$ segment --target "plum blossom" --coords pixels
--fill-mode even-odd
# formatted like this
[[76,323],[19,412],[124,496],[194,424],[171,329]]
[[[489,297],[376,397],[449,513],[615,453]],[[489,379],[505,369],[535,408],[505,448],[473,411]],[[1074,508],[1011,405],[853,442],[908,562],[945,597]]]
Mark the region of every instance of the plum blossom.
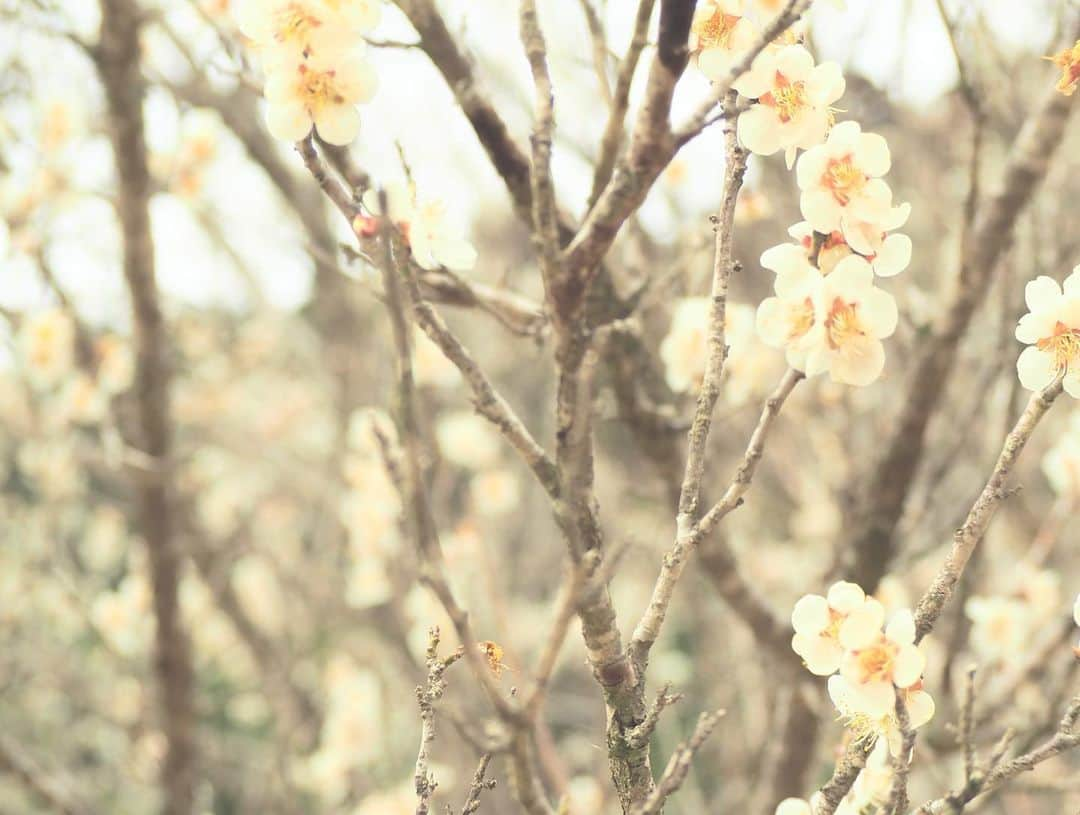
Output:
[[1076,266],[1061,286],[1049,276],[1040,276],[1026,285],[1025,297],[1029,312],[1020,319],[1016,332],[1016,339],[1028,345],[1018,358],[1017,369],[1021,385],[1028,390],[1037,391],[1049,385],[1059,376],[1063,375],[1063,387],[1069,395],[1080,398],[1080,266]]
[[[881,341],[894,333],[898,318],[896,304],[889,294],[873,286],[873,272],[869,262],[853,254],[840,262],[827,277],[807,263],[803,268],[793,264],[776,278],[777,297],[764,300],[758,310],[758,331],[767,344],[786,348],[789,364],[811,376],[827,371],[834,382],[860,386],[870,384],[880,376],[884,366],[884,351]],[[784,252],[790,258],[794,258],[792,252]]]
[[[678,392],[697,390],[703,381],[708,351],[708,329],[711,300],[707,297],[687,297],[675,302],[669,331],[660,344],[660,359],[664,363],[667,385]],[[728,354],[725,360],[723,381],[726,401],[733,405],[743,404],[767,382],[772,382],[780,372],[776,369],[775,357],[758,343],[754,328],[754,309],[749,305],[728,301],[725,312],[725,342],[728,346]]]
[[867,619],[871,623],[883,616],[884,612],[877,600],[867,597],[861,587],[853,583],[841,581],[832,585],[826,596],[804,595],[794,606],[791,619],[795,633],[792,640],[792,649],[804,659],[808,669],[817,676],[828,676],[839,669],[844,653],[845,632],[851,629],[861,631]]
[[[476,250],[469,242],[455,233],[447,218],[448,210],[444,201],[437,198],[421,198],[414,187],[396,184],[386,187],[388,216],[396,225],[409,245],[416,263],[424,269],[433,270],[442,267],[465,272],[473,268],[477,259]],[[372,236],[376,221],[371,216],[358,215],[352,224],[359,235],[366,237]],[[362,198],[366,209],[373,214],[380,214],[378,193],[370,189]]]
[[827,235],[839,229],[848,244],[858,251],[871,255],[872,249],[864,238],[871,224],[870,233],[885,231],[882,225],[894,223],[899,217],[892,204],[892,191],[881,178],[891,167],[891,157],[887,143],[879,134],[863,133],[858,122],[847,121],[833,126],[824,144],[812,147],[799,158],[796,174],[801,193],[800,210],[813,229]]
[[921,680],[906,688],[889,689],[889,709],[880,708],[869,713],[862,702],[858,688],[842,674],[837,674],[829,678],[828,691],[831,699],[850,730],[859,738],[883,738],[890,754],[897,755],[902,751],[903,735],[895,714],[895,695],[899,695],[907,710],[910,728],[915,730],[927,723],[933,718],[936,708],[933,698],[923,689]]
[[1057,90],[1066,96],[1072,96],[1080,83],[1080,39],[1073,46],[1065,49],[1055,55],[1045,58],[1051,61],[1062,70],[1062,74],[1056,86]]
[[377,84],[375,73],[368,62],[357,51],[310,54],[306,59],[291,59],[283,61],[268,77],[264,92],[268,103],[267,124],[274,138],[295,142],[305,138],[314,126],[320,137],[330,144],[345,145],[353,141],[359,132],[360,120],[356,105],[369,101],[374,95]]
[[981,657],[989,661],[997,661],[1009,659],[1023,648],[1032,631],[1032,618],[1029,607],[1018,598],[997,596],[991,597],[972,596],[966,603],[964,609],[966,615],[972,622],[970,645]]
[[784,149],[789,168],[793,165],[796,150],[814,147],[824,141],[832,120],[831,104],[841,97],[846,86],[839,65],[829,62],[815,66],[813,56],[802,45],[789,45],[776,50],[765,50],[755,58],[751,69],[733,82],[733,87],[745,97],[758,101],[738,118],[737,131],[740,142],[752,152],[762,155],[770,155]]
[[75,323],[63,309],[54,308],[35,313],[27,317],[20,327],[18,341],[19,354],[27,368],[31,381],[40,386],[53,386],[70,371],[74,363]]
[[[838,262],[853,253],[862,254],[871,265],[875,274],[880,277],[892,277],[904,271],[910,263],[912,251],[912,243],[909,237],[900,233],[887,234],[887,230],[901,227],[910,212],[910,206],[905,204],[897,208],[896,218],[889,222],[891,226],[879,225],[882,230],[876,240],[868,241],[873,252],[867,253],[853,249],[848,243],[840,229],[826,235],[822,242],[817,259],[819,269],[826,275],[833,270]],[[814,246],[814,230],[805,220],[788,228],[789,235],[797,240],[808,258]],[[763,254],[762,265],[766,265]]]
[[705,0],[696,9],[690,30],[689,49],[702,73],[712,81],[720,81],[736,59],[753,44],[756,34],[755,26],[744,14],[744,0]]
[[925,657],[915,644],[915,625],[912,613],[908,609],[895,613],[882,632],[883,613],[875,618],[870,614],[861,615],[844,629],[844,644],[846,649],[840,668],[840,675],[846,682],[850,693],[848,700],[853,709],[876,719],[891,715],[895,705],[894,687],[906,690],[920,683],[925,664]]
[[236,9],[235,18],[240,32],[254,42],[263,55],[267,69],[272,70],[278,63],[300,60],[307,56],[330,56],[343,52],[356,43],[357,36],[371,30],[379,22],[381,6],[378,0],[243,0]]

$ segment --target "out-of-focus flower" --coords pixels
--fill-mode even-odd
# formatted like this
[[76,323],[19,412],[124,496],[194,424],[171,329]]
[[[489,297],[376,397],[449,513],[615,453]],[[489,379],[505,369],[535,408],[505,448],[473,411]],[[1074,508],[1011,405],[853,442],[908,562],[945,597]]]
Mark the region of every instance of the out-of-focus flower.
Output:
[[1080,412],[1076,412],[1070,418],[1068,428],[1059,438],[1043,459],[1042,468],[1055,492],[1062,497],[1072,497],[1080,499]]
[[815,66],[812,55],[802,45],[790,45],[775,51],[767,49],[756,57],[750,70],[735,81],[732,86],[744,96],[758,101],[738,117],[737,128],[739,140],[748,150],[761,155],[769,155],[785,149],[788,166],[792,166],[796,150],[814,147],[824,141],[832,120],[831,105],[841,97],[846,86],[839,65],[829,62]]
[[1065,49],[1054,55],[1046,58],[1050,60],[1062,70],[1062,74],[1056,86],[1061,93],[1067,96],[1071,96],[1080,84],[1080,39],[1073,46]]
[[825,597],[818,595],[804,595],[794,606],[791,617],[795,633],[792,640],[792,649],[801,656],[812,673],[822,676],[830,675],[839,669],[843,657],[846,626],[860,632],[864,626],[861,621],[868,616],[871,623],[882,618],[884,613],[877,601],[867,597],[861,587],[853,583],[841,581],[832,585]]
[[490,517],[503,515],[518,507],[521,493],[519,481],[512,471],[505,469],[494,469],[478,473],[471,479],[469,484],[471,505],[478,514]]
[[150,615],[150,588],[148,582],[140,575],[131,574],[126,577],[115,591],[107,591],[97,596],[91,605],[90,616],[95,628],[111,647],[124,656],[133,656],[144,648],[149,638],[153,619]]
[[256,625],[271,633],[281,632],[285,622],[286,602],[277,577],[270,563],[264,558],[255,554],[249,554],[237,560],[232,569],[231,582],[241,606]]
[[773,208],[770,198],[762,191],[754,188],[744,189],[737,199],[734,217],[736,225],[750,224],[769,218],[773,213]]
[[372,552],[355,555],[348,576],[345,591],[345,598],[348,605],[354,608],[369,608],[386,602],[393,594],[393,584],[388,575],[384,561]]
[[686,297],[677,301],[673,310],[669,331],[660,344],[659,353],[665,369],[667,383],[673,390],[682,391],[699,388],[704,372],[707,352],[708,324],[711,300],[706,297]]
[[879,620],[871,619],[870,615],[854,619],[845,626],[843,643],[846,649],[840,668],[841,675],[848,682],[851,693],[850,702],[855,709],[874,718],[890,715],[895,709],[895,687],[902,689],[910,688],[920,682],[925,665],[925,657],[915,645],[915,627],[913,615],[907,609],[894,614],[882,633]]
[[382,5],[378,0],[242,0],[236,9],[235,18],[241,33],[252,40],[262,53],[268,70],[274,70],[280,62],[299,61],[306,56],[322,58],[339,54],[354,44],[358,36],[377,25]]
[[735,61],[753,44],[756,34],[754,24],[744,15],[744,0],[704,0],[696,9],[691,27],[689,49],[702,73],[711,80],[718,81],[722,79]]
[[1061,286],[1049,276],[1040,276],[1026,285],[1025,296],[1029,312],[1021,317],[1016,332],[1016,339],[1029,345],[1020,355],[1017,362],[1018,375],[1022,386],[1035,392],[1046,387],[1058,376],[1064,374],[1063,387],[1069,395],[1080,398],[1080,266],[1076,266]]
[[[401,185],[389,185],[386,190],[388,216],[396,224],[407,242],[417,263],[421,268],[433,270],[443,266],[449,269],[467,271],[475,266],[477,255],[475,248],[467,241],[455,233],[447,219],[447,205],[440,199],[419,197],[415,188]],[[363,202],[366,208],[375,215],[381,214],[378,195],[373,189],[364,194]],[[354,222],[354,228],[363,235],[368,231],[370,218],[360,214]]]
[[63,309],[55,308],[34,313],[28,316],[20,327],[18,345],[32,383],[47,387],[55,384],[70,371],[74,360],[74,348],[75,326],[70,316]]
[[418,327],[414,332],[413,353],[413,369],[416,382],[420,385],[428,385],[441,388],[450,388],[462,382],[459,370],[446,356],[443,351]]
[[457,411],[440,416],[436,424],[435,433],[439,448],[445,458],[456,465],[470,469],[479,470],[490,467],[497,463],[500,453],[500,443],[499,438],[486,419],[471,411]]
[[858,250],[868,250],[862,239],[866,224],[886,223],[894,219],[891,190],[880,177],[887,173],[892,163],[888,145],[880,135],[862,132],[858,122],[846,121],[832,127],[825,143],[811,148],[799,158],[796,175],[801,192],[800,207],[803,216],[815,230],[827,235],[840,229],[849,245]]
[[109,334],[101,337],[95,342],[95,350],[97,358],[97,380],[102,389],[111,394],[117,394],[125,391],[130,387],[133,380],[135,363],[130,344],[116,335]]
[[375,71],[359,52],[353,51],[347,53],[311,54],[305,59],[284,60],[268,77],[264,91],[268,104],[267,123],[274,138],[295,142],[305,138],[314,126],[321,138],[333,145],[347,145],[356,138],[360,127],[360,118],[356,105],[369,101],[375,94],[377,83]]
[[1031,613],[1026,604],[1017,599],[1009,597],[986,597],[972,596],[965,604],[965,614],[972,621],[971,640],[972,648],[983,658],[989,661],[1007,660],[1022,651],[1031,631]]
[[793,798],[788,798],[780,802],[776,809],[774,815],[812,815],[812,810],[810,804],[803,799]]

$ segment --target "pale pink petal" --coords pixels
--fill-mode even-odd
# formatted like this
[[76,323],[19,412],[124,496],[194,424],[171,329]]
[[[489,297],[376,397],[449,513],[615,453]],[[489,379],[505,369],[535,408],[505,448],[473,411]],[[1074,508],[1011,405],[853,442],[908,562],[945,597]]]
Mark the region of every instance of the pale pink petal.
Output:
[[828,605],[836,611],[842,614],[847,614],[860,607],[865,601],[866,597],[862,588],[857,584],[845,581],[838,581],[829,588],[827,595]]
[[806,91],[811,104],[821,108],[832,104],[843,95],[846,83],[839,65],[834,62],[824,62],[814,68],[806,83]]
[[893,714],[895,710],[895,690],[891,682],[874,681],[867,683],[852,683],[852,703],[856,710],[876,719],[884,718]]
[[886,637],[896,643],[903,645],[910,645],[914,642],[916,634],[915,622],[912,612],[906,608],[895,613],[889,621],[885,631]]
[[905,270],[910,263],[912,252],[912,240],[906,235],[897,233],[886,237],[873,260],[874,271],[881,277],[891,277]]
[[740,115],[737,121],[737,133],[740,143],[747,149],[759,155],[771,155],[781,148],[779,125],[779,121],[775,113],[771,108],[760,104],[753,106],[747,111]]
[[855,157],[857,165],[870,177],[880,177],[889,171],[891,164],[890,152],[887,143],[883,137],[877,134],[869,133],[861,133],[857,144]]
[[763,268],[768,269],[778,274],[801,270],[809,264],[805,251],[799,244],[784,243],[766,249],[760,257],[760,264]]
[[1062,292],[1057,282],[1048,276],[1042,275],[1031,281],[1025,286],[1025,300],[1029,310],[1033,312],[1046,309],[1050,309],[1058,305],[1062,297]]
[[875,338],[867,336],[851,340],[833,356],[830,372],[833,381],[859,387],[869,385],[879,378],[884,369],[885,355],[882,343]]
[[893,666],[893,681],[899,687],[903,688],[911,686],[920,680],[925,669],[926,659],[922,652],[915,645],[906,645],[900,649],[895,658]]
[[829,625],[830,618],[829,611],[829,605],[825,597],[818,595],[805,595],[797,601],[793,608],[791,618],[794,630],[798,633],[806,635],[817,635]]
[[857,291],[863,290],[872,285],[874,277],[871,265],[863,258],[857,255],[849,255],[838,262],[827,278],[830,290],[843,294],[851,294]]
[[824,146],[818,146],[808,150],[799,158],[796,169],[797,183],[800,189],[805,190],[813,188],[819,185],[828,165],[829,156]]
[[1057,367],[1052,354],[1041,351],[1036,346],[1028,346],[1020,355],[1017,362],[1017,370],[1019,379],[1022,386],[1029,390],[1035,391],[1043,389],[1053,381],[1057,375]]
[[860,315],[864,320],[871,334],[878,339],[886,339],[895,332],[898,321],[898,310],[895,300],[888,292],[875,288],[863,296],[860,306]]
[[806,189],[800,197],[800,209],[803,216],[816,231],[828,234],[840,227],[841,217],[844,210],[842,206],[830,192],[822,189]]
[[312,121],[304,105],[298,102],[283,104],[269,104],[267,110],[267,125],[270,132],[275,138],[291,142],[297,142],[307,136],[311,129]]
[[800,45],[791,45],[783,48],[777,53],[776,62],[776,70],[791,82],[803,81],[808,77],[814,66],[814,61],[812,56],[806,48]]
[[883,606],[876,600],[868,598],[864,604],[851,612],[841,626],[839,633],[839,639],[842,646],[850,650],[857,650],[873,644],[880,636],[885,614]]
[[315,119],[315,125],[320,137],[330,144],[341,146],[351,143],[359,133],[360,125],[360,114],[350,103],[340,105],[328,105],[317,113]]

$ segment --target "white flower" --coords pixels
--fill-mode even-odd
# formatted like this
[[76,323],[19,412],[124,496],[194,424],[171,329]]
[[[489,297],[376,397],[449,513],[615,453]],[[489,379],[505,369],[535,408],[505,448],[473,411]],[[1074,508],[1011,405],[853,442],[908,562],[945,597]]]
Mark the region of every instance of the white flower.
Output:
[[840,673],[827,680],[830,697],[848,726],[858,738],[883,737],[892,755],[898,755],[902,750],[903,735],[895,715],[895,693],[899,693],[907,709],[910,727],[913,731],[933,719],[936,707],[932,697],[923,689],[920,681],[907,688],[894,690],[890,688],[890,705],[888,711],[867,712],[857,687]]
[[1027,605],[1018,599],[1007,597],[986,597],[972,596],[965,604],[965,614],[972,621],[971,646],[984,660],[993,661],[1010,659],[1023,650],[1031,631],[1031,616]]
[[844,92],[845,82],[838,64],[830,62],[815,66],[812,55],[802,45],[790,45],[775,51],[767,50],[757,56],[750,70],[735,81],[732,86],[745,97],[758,100],[756,104],[739,116],[737,126],[739,140],[748,150],[761,155],[770,155],[781,149],[786,150],[788,166],[793,165],[795,149],[815,147],[825,140],[832,118],[830,107]]
[[242,0],[236,11],[237,26],[243,34],[252,40],[265,56],[267,70],[273,70],[279,63],[301,59],[306,56],[322,56],[340,53],[356,43],[360,35],[377,25],[382,6],[373,0]]
[[[912,251],[912,240],[904,234],[887,234],[883,231],[876,242],[871,242],[872,252],[864,255],[878,277],[892,277],[905,270],[910,263]],[[833,270],[838,262],[856,251],[847,243],[841,230],[835,230],[824,237],[818,255],[818,267],[825,276]],[[814,231],[808,222],[802,221],[789,228],[788,233],[798,241],[808,258],[813,248]],[[910,205],[894,208],[899,211],[890,228],[900,228],[910,211]],[[762,265],[766,265],[763,254]]]
[[759,305],[756,316],[756,325],[759,336],[766,345],[785,350],[788,364],[798,370],[804,370],[808,351],[811,346],[816,319],[814,297],[823,280],[819,271],[806,262],[805,266],[792,267],[792,273],[778,274],[774,286],[777,296],[767,298]]
[[502,515],[517,507],[520,500],[520,487],[517,477],[509,469],[496,469],[478,473],[471,479],[469,487],[471,503],[478,514],[491,517]]
[[678,300],[674,306],[669,331],[660,344],[659,354],[665,368],[666,380],[670,388],[675,391],[684,391],[699,388],[704,374],[707,352],[708,328],[711,299],[706,297],[686,297]]
[[689,42],[690,52],[695,56],[698,67],[710,80],[721,81],[736,59],[753,44],[757,32],[750,20],[743,16],[743,0],[705,0],[696,9],[691,27]]
[[867,385],[879,378],[884,366],[884,351],[881,340],[891,336],[896,328],[898,317],[896,304],[891,295],[873,286],[873,270],[862,257],[852,256],[840,262],[818,287],[814,297],[815,325],[809,336],[805,372],[809,377],[828,370],[832,381],[858,386]]
[[377,81],[374,71],[361,54],[354,50],[346,52],[317,52],[303,58],[283,59],[268,76],[264,91],[268,104],[267,121],[270,131],[275,138],[295,142],[307,137],[314,125],[320,137],[330,144],[345,145],[353,141],[359,132],[360,120],[356,105],[370,100],[376,91]]
[[778,805],[775,811],[774,815],[812,815],[812,811],[809,803],[802,799],[794,798],[787,798]]
[[853,583],[841,581],[830,587],[826,597],[818,595],[805,595],[794,606],[791,619],[795,633],[792,640],[792,649],[804,659],[808,669],[816,675],[827,676],[839,669],[844,652],[845,627],[850,619],[858,632],[862,627],[861,620],[867,617],[872,620],[880,619],[884,613],[877,601],[866,596],[861,587]]
[[853,249],[867,251],[863,236],[867,224],[893,223],[899,217],[892,206],[892,192],[880,177],[887,173],[892,163],[887,143],[880,135],[862,132],[858,122],[848,121],[833,126],[825,143],[811,148],[799,158],[797,170],[797,180],[801,191],[800,206],[803,216],[816,231],[827,235],[839,229]]
[[[440,199],[418,197],[415,188],[401,185],[390,185],[385,189],[389,217],[396,223],[407,241],[417,264],[425,269],[433,270],[443,267],[464,272],[473,268],[477,259],[476,250],[469,242],[455,233],[447,218],[447,205]],[[364,195],[363,202],[366,208],[374,214],[380,214],[379,199],[376,191],[370,190]],[[366,225],[367,218],[361,215],[356,220],[362,225]],[[363,227],[354,222],[354,226],[360,231]]]
[[1025,295],[1029,312],[1020,319],[1016,332],[1016,339],[1029,345],[1020,355],[1017,365],[1020,382],[1026,389],[1035,391],[1043,389],[1064,372],[1063,387],[1069,395],[1080,398],[1080,266],[1076,266],[1060,287],[1051,277],[1040,276],[1027,284]]
[[847,682],[850,690],[849,703],[854,710],[876,719],[888,716],[895,710],[894,686],[903,689],[910,688],[920,682],[925,665],[925,657],[915,644],[915,624],[911,611],[903,610],[894,614],[883,633],[880,628],[881,618],[875,619],[868,614],[850,622],[844,627],[842,643],[846,649],[840,668],[840,674]]

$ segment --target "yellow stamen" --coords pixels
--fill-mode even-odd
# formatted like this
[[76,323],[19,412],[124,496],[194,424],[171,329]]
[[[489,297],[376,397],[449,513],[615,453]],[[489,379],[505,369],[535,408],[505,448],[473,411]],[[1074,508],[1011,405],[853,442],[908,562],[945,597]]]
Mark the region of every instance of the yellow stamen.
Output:
[[1042,351],[1052,353],[1056,366],[1059,371],[1069,369],[1070,365],[1080,364],[1080,329],[1069,327],[1059,320],[1055,325],[1054,334],[1037,342],[1037,348]]
[[711,16],[694,24],[692,31],[697,36],[699,50],[710,48],[730,48],[730,41],[736,25],[741,17],[725,13],[719,7]]
[[829,162],[823,177],[823,184],[830,189],[833,195],[840,204],[847,205],[853,196],[859,192],[866,185],[868,178],[854,163],[850,155],[839,159],[834,159]]
[[788,334],[788,340],[791,341],[800,338],[809,332],[813,325],[815,320],[815,316],[813,304],[808,296],[800,306],[792,309],[788,316],[789,327]]
[[329,104],[343,104],[345,99],[338,89],[336,79],[336,71],[332,69],[323,71],[312,70],[305,64],[301,64],[298,69],[300,76],[298,92],[308,110],[314,112]]
[[1045,58],[1062,69],[1062,75],[1056,86],[1058,91],[1067,96],[1071,96],[1080,84],[1080,39],[1072,47],[1063,50],[1057,54]]
[[830,348],[835,350],[866,334],[858,317],[856,304],[845,302],[841,297],[835,297],[825,321],[826,336]]

